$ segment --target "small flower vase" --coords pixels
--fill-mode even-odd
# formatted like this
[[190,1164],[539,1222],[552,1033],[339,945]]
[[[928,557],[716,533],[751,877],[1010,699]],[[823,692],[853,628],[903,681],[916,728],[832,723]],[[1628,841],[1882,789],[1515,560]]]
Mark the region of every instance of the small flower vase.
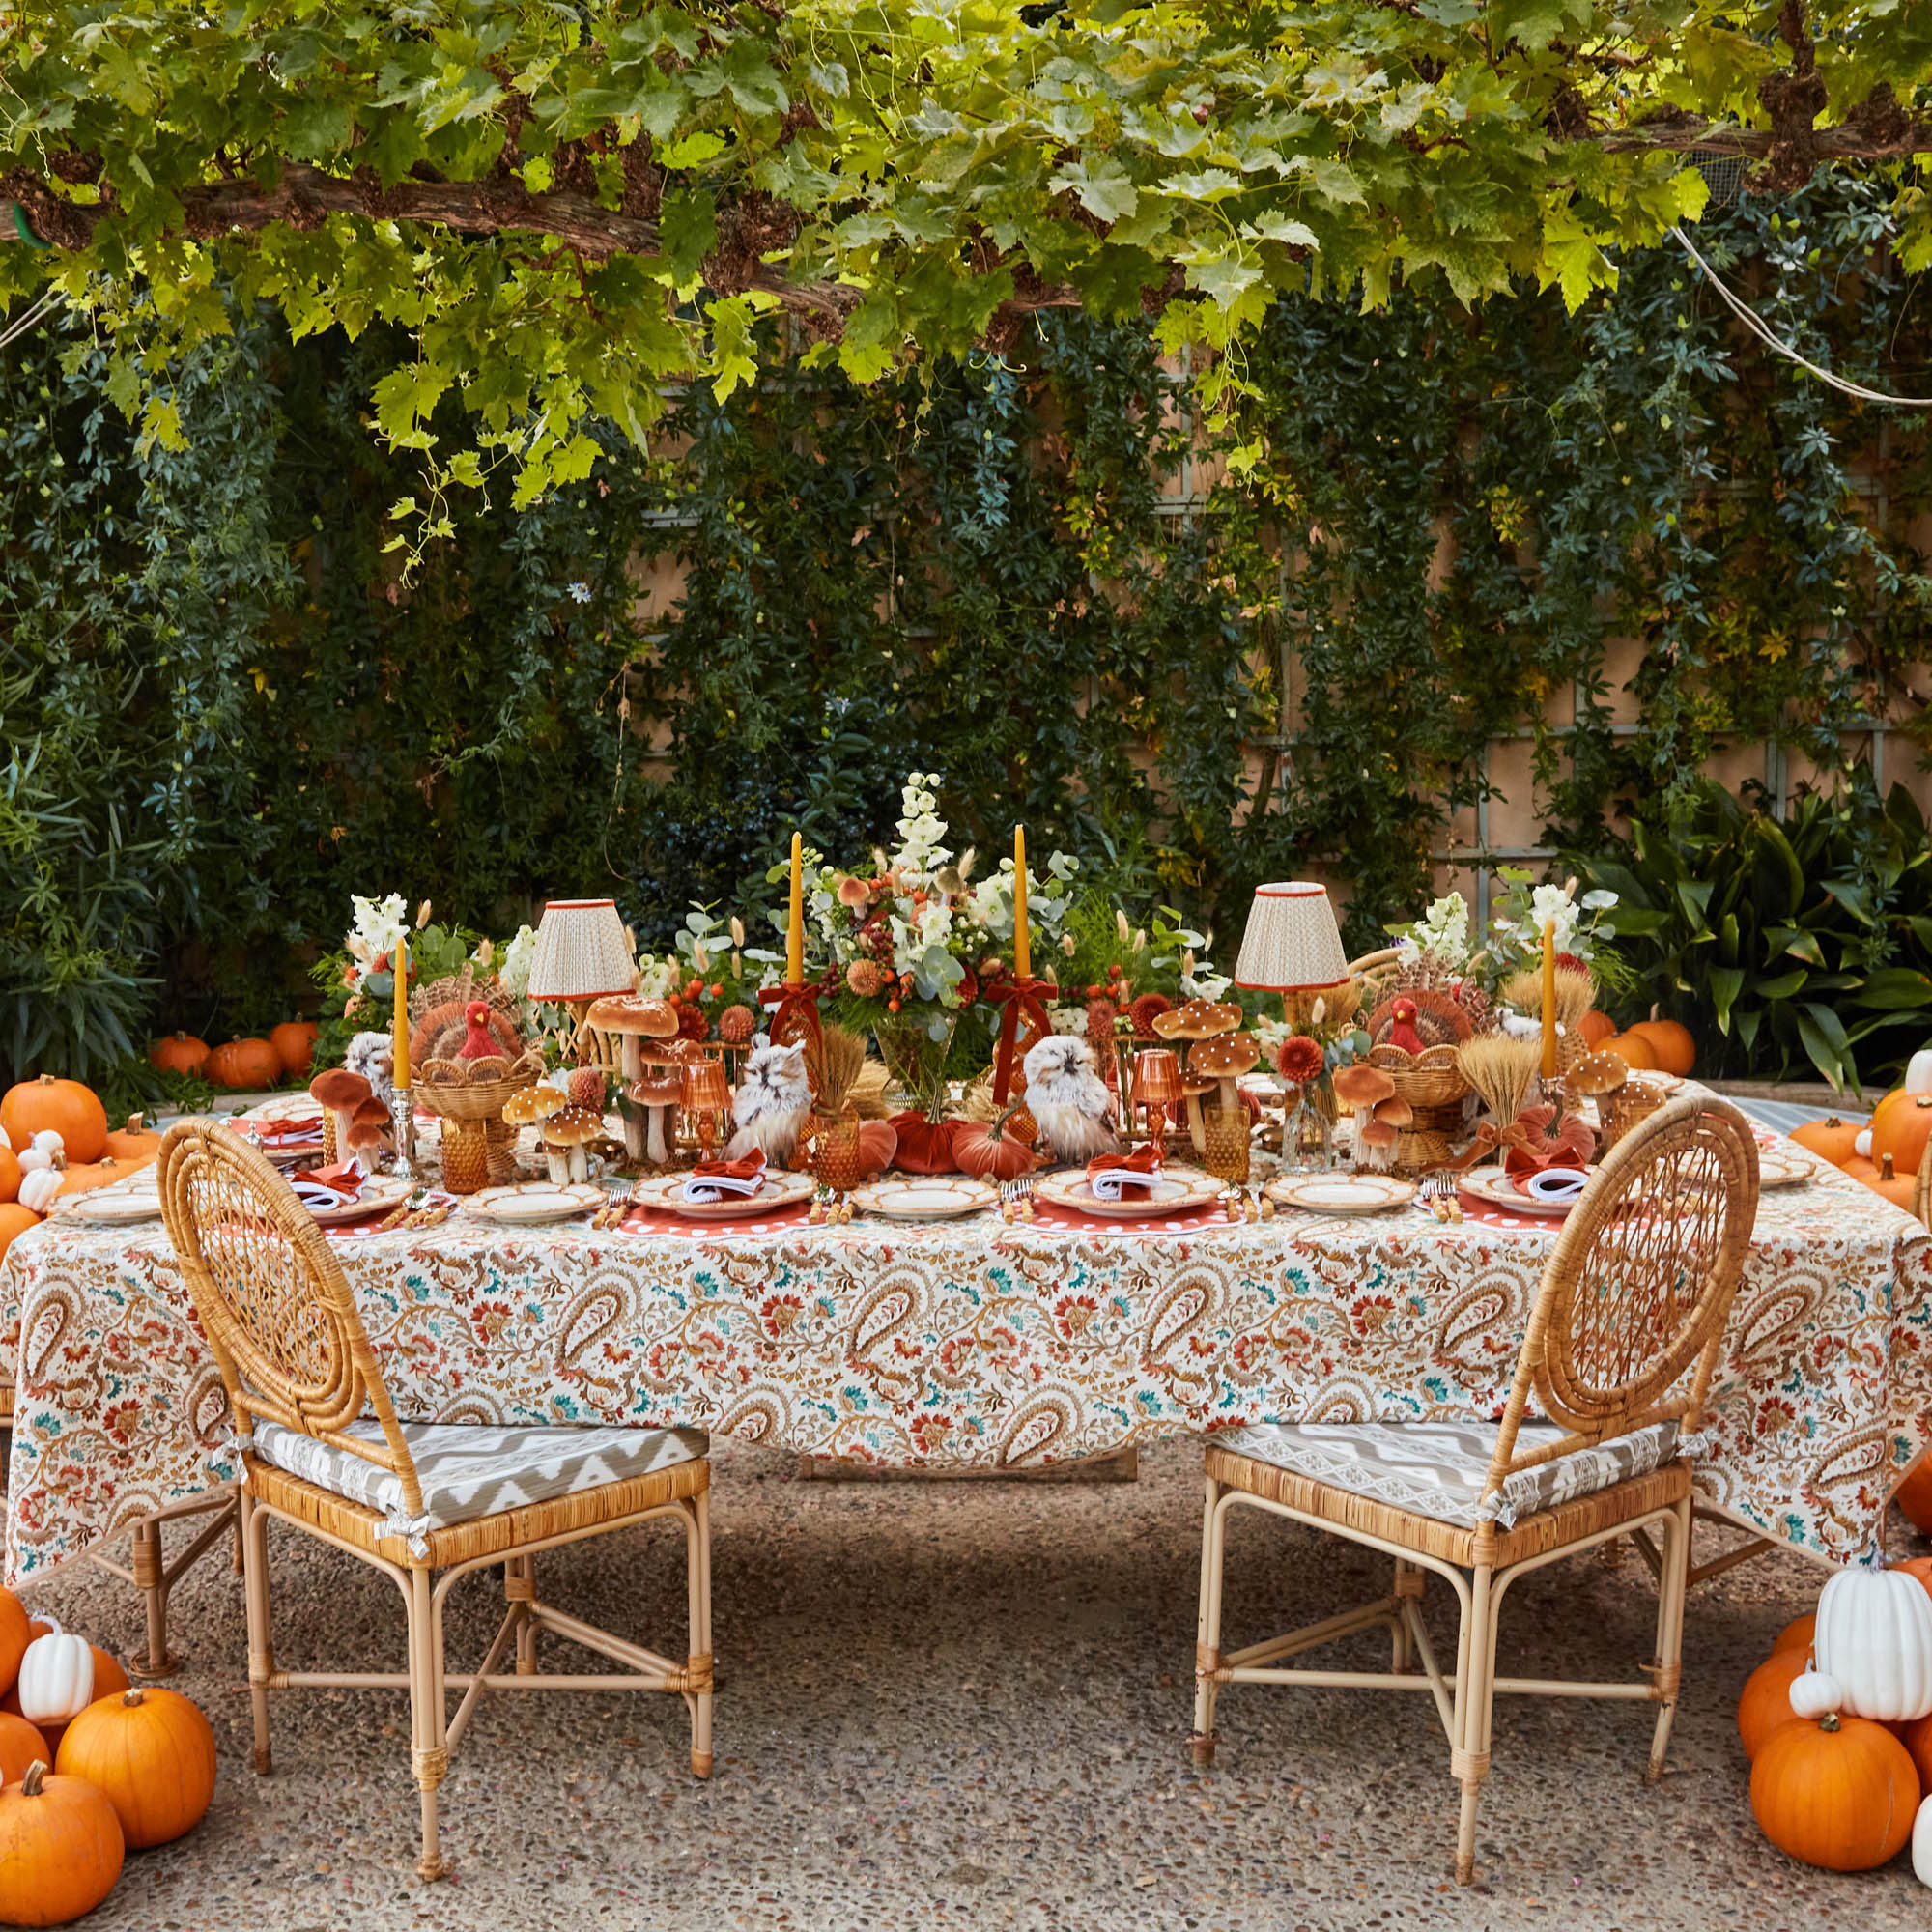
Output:
[[1250,1175],[1250,1121],[1245,1107],[1237,1106],[1231,1109],[1216,1107],[1205,1109],[1205,1169],[1213,1178],[1237,1184],[1246,1184]]
[[482,1121],[445,1117],[442,1122],[441,1147],[442,1183],[448,1192],[459,1195],[476,1194],[489,1184],[489,1144],[486,1126]]
[[810,1122],[811,1134],[810,1156],[811,1171],[821,1183],[842,1194],[860,1185],[864,1177],[860,1116],[849,1104],[838,1118],[814,1115]]

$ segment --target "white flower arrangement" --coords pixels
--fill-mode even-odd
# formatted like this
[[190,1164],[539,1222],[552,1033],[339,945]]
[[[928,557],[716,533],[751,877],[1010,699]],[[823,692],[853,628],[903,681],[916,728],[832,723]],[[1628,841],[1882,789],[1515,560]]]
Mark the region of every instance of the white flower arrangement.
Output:
[[377,970],[375,962],[382,959],[385,970],[410,927],[404,900],[400,894],[392,894],[379,902],[367,897],[355,896],[352,901],[354,924],[345,941],[346,949],[364,971]]
[[524,923],[512,939],[504,944],[497,957],[497,976],[504,990],[515,1000],[526,999],[536,943],[536,934],[531,926]]

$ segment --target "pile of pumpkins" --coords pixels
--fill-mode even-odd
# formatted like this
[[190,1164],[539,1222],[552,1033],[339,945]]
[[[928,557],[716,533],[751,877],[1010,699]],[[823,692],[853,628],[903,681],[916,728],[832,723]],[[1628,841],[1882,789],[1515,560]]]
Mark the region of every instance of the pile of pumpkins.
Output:
[[1578,1028],[1590,1049],[1605,1048],[1616,1054],[1632,1071],[1658,1071],[1688,1077],[1695,1064],[1695,1042],[1690,1031],[1678,1022],[1660,1018],[1637,1022],[1620,1033],[1610,1017],[1594,1009],[1584,1014]]
[[1827,1869],[1857,1872],[1885,1864],[1910,1843],[1915,1873],[1932,1886],[1932,1558],[1920,1558],[1888,1569],[1845,1569],[1826,1583],[1815,1611],[1782,1630],[1769,1658],[1747,1681],[1736,1714],[1741,1741],[1751,1763],[1750,1797],[1753,1815],[1769,1840],[1794,1859]]
[[141,1116],[130,1116],[124,1129],[110,1129],[100,1097],[82,1083],[44,1075],[16,1084],[0,1098],[0,1261],[14,1238],[43,1218],[57,1199],[121,1179],[157,1159],[162,1137],[144,1128]]
[[159,1069],[205,1079],[211,1086],[228,1090],[272,1090],[292,1080],[306,1080],[311,1069],[319,1029],[314,1022],[290,1020],[277,1026],[266,1037],[238,1037],[212,1049],[205,1040],[182,1031],[152,1042],[149,1054],[150,1062]]
[[1932,1048],[1913,1054],[1902,1084],[1882,1097],[1868,1122],[1848,1122],[1833,1116],[1794,1128],[1791,1138],[1906,1210],[1912,1210],[1916,1176],[1932,1135]]
[[165,1844],[190,1831],[210,1807],[215,1784],[215,1745],[208,1720],[192,1700],[158,1686],[134,1688],[113,1657],[46,1618],[32,1618],[16,1597],[0,1589],[0,1924],[47,1926],[67,1923],[99,1906],[118,1881],[126,1852]]

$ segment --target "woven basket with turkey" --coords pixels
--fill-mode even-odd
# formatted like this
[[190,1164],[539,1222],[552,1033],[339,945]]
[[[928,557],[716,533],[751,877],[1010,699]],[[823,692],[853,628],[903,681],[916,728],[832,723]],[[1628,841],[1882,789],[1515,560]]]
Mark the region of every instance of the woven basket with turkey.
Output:
[[[444,1178],[455,1189],[459,1174],[467,1179],[481,1172],[495,1184],[505,1184],[519,1178],[514,1152],[516,1134],[500,1118],[510,1096],[533,1084],[546,1070],[541,1051],[524,1039],[513,1018],[511,999],[494,979],[478,981],[468,964],[461,973],[415,988],[411,997],[412,1031],[411,1061],[416,1071],[412,1096],[445,1120]],[[479,1162],[473,1137],[484,1139],[484,1156]],[[497,1052],[476,1051],[487,1039]]]

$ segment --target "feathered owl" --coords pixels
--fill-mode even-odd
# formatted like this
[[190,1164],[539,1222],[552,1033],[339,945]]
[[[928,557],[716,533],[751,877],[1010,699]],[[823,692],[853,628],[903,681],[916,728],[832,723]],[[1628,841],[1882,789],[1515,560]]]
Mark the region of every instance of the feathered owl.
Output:
[[725,1150],[729,1158],[740,1159],[761,1148],[770,1166],[787,1166],[810,1110],[811,1100],[803,1042],[784,1046],[764,1045],[748,1056],[731,1110],[737,1129]]
[[355,1034],[345,1051],[344,1066],[368,1080],[375,1095],[386,1108],[392,1106],[395,1094],[394,1077],[395,1065],[393,1035],[387,1031],[367,1031]]
[[1026,1081],[1025,1103],[1038,1124],[1042,1137],[1060,1160],[1076,1164],[1118,1150],[1118,1140],[1108,1121],[1111,1095],[1098,1074],[1094,1051],[1086,1039],[1074,1036],[1055,1035],[1039,1041],[1026,1054],[1022,1065]]

